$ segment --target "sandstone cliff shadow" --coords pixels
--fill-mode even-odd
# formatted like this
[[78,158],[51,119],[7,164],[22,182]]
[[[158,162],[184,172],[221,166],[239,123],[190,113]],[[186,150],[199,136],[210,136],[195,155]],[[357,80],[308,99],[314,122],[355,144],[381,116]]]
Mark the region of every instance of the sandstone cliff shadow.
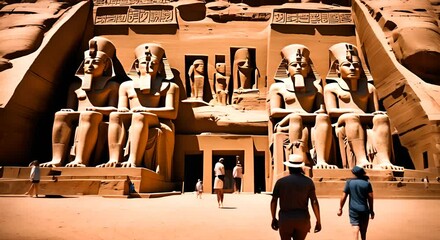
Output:
[[176,24],[163,24],[161,25],[131,25],[129,28],[133,31],[138,34],[175,34],[177,33],[178,25]]
[[199,21],[204,19],[206,15],[206,9],[205,4],[200,2],[201,3],[194,3],[185,5],[181,5],[177,7],[178,13],[182,19],[182,20],[187,21]]
[[330,35],[345,36],[355,36],[355,26],[353,25],[322,25],[318,26],[315,26],[316,30],[322,35],[326,36]]
[[307,25],[294,25],[296,26],[290,25],[272,25],[271,28],[276,31],[281,33],[288,34],[301,34],[314,35],[315,33],[315,26]]

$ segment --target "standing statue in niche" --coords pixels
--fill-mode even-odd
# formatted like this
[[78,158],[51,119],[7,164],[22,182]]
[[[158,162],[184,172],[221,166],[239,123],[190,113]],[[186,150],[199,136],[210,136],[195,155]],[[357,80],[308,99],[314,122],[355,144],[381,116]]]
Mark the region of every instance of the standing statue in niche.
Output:
[[111,114],[108,138],[110,158],[108,162],[99,167],[114,167],[121,162],[123,149],[127,139],[127,129],[128,131],[128,140],[125,149],[128,154],[128,160],[121,163],[121,167],[138,167],[143,165],[148,168],[152,169],[164,176],[169,180],[171,176],[171,164],[174,147],[174,136],[175,130],[172,120],[176,119],[178,110],[179,98],[179,86],[171,81],[174,77],[168,64],[164,50],[160,45],[152,43],[139,45],[135,50],[136,61],[133,63],[132,72],[135,71],[132,81],[127,81],[121,84],[119,94],[118,111]]
[[84,56],[84,60],[76,75],[81,81],[75,82],[70,86],[68,94],[67,107],[58,111],[55,115],[52,136],[52,160],[41,164],[42,167],[57,167],[62,165],[65,160],[68,149],[72,131],[75,132],[75,123],[79,121],[75,136],[74,144],[71,151],[75,158],[72,162],[68,163],[65,167],[83,167],[87,166],[98,139],[98,135],[101,124],[103,120],[108,119],[110,112],[117,110],[118,92],[119,84],[114,76],[113,63],[112,59],[116,60],[115,49],[114,45],[108,40],[102,37],[95,37],[89,41],[89,50],[85,51]]
[[352,168],[356,165],[368,168],[372,168],[374,162],[377,167],[382,169],[403,170],[403,168],[396,166],[391,163],[392,150],[392,143],[390,125],[389,119],[385,112],[379,111],[379,102],[377,93],[373,84],[369,83],[362,71],[362,65],[355,46],[347,43],[339,43],[330,47],[330,70],[327,79],[327,84],[324,89],[324,95],[327,111],[332,119],[337,119],[336,132],[339,142],[344,166]]
[[204,63],[202,59],[196,59],[190,67],[188,73],[190,81],[191,91],[191,98],[194,99],[199,100],[203,100],[204,84],[205,79],[204,68]]
[[[274,133],[284,132],[288,133],[289,139],[288,148],[291,154],[301,155],[302,159],[307,159],[306,153],[309,148],[309,129],[306,125],[310,126],[315,125],[311,129],[312,158],[316,161],[315,168],[338,168],[334,165],[329,165],[327,162],[329,158],[331,146],[331,126],[330,119],[325,110],[322,92],[321,79],[312,70],[312,63],[309,57],[310,52],[308,48],[303,45],[297,44],[293,44],[285,47],[280,51],[283,59],[278,70],[275,83],[270,86],[269,93],[269,113],[271,121],[275,124],[273,128]],[[278,151],[281,149],[276,149],[273,151]]]
[[257,86],[258,79],[259,75],[258,69],[255,68],[250,61],[250,56],[249,49],[245,48],[240,48],[235,52],[232,73],[233,71],[233,85],[234,93],[240,93],[253,92],[258,91]]
[[226,63],[216,63],[216,72],[214,75],[214,83],[215,85],[213,89],[215,89],[213,95],[219,105],[225,105],[229,104],[229,93],[228,89],[230,82],[230,77],[226,75]]

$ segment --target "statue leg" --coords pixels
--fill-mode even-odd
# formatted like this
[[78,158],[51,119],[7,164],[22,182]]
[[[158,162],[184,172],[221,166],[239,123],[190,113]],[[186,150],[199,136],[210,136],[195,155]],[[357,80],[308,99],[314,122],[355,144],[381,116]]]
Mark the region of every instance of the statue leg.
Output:
[[171,180],[172,172],[172,163],[175,141],[175,132],[173,123],[169,120],[165,120],[160,125],[160,135],[157,140],[156,147],[155,152],[156,150],[156,154],[157,163],[156,172],[160,175],[164,177],[167,181]]
[[109,161],[96,167],[115,167],[121,161],[122,157],[123,145],[126,141],[127,137],[127,129],[130,123],[131,117],[131,113],[112,112],[109,117],[108,137],[109,157]]
[[332,140],[332,134],[331,130],[332,130],[330,119],[328,115],[324,114],[318,114],[316,117],[314,129],[313,127],[311,136],[312,140],[312,145],[316,152],[316,156],[317,162],[314,168],[321,169],[319,168],[326,169],[335,169],[338,167],[335,165],[329,165],[328,162],[330,155],[331,146]]
[[366,168],[372,168],[372,164],[368,160],[366,155],[365,144],[366,143],[365,134],[360,121],[360,117],[354,114],[344,114],[340,116],[338,121],[338,125],[342,123],[344,125],[345,133],[348,143],[350,147],[353,152],[356,159],[356,165],[362,166]]
[[55,114],[55,116],[52,133],[52,160],[48,162],[40,164],[43,167],[60,167],[65,159],[72,131],[73,125],[73,121],[77,120],[80,114],[77,112],[60,111]]
[[85,111],[80,114],[79,126],[78,131],[77,139],[75,140],[76,148],[76,153],[74,161],[66,165],[66,167],[84,167],[88,165],[91,155],[95,147],[97,140],[98,135],[99,125],[102,121],[103,117],[102,113],[90,111]]
[[[289,142],[290,140],[289,148],[291,148],[291,154],[294,154],[301,155],[305,162],[307,159],[306,153],[307,141],[308,141],[307,136],[307,131],[305,135],[304,133],[304,129],[302,121],[302,117],[296,114],[290,114],[289,117]],[[289,159],[288,157],[285,159]]]
[[372,139],[373,143],[373,147],[376,151],[375,157],[377,160],[379,167],[383,169],[399,170],[403,170],[403,167],[396,166],[391,164],[392,146],[390,124],[388,116],[383,114],[384,115],[375,115],[373,118],[373,127],[372,131],[373,135]]
[[149,129],[151,127],[159,125],[159,121],[156,115],[151,113],[145,112],[140,113],[133,113],[132,118],[132,122],[130,131],[129,136],[130,146],[130,150],[129,159],[125,162],[122,163],[122,167],[135,167],[141,165],[143,156],[147,146]]

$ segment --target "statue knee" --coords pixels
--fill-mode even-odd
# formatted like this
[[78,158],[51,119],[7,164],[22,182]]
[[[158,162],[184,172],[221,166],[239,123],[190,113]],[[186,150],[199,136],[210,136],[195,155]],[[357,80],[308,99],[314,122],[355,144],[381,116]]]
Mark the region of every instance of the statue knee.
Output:
[[316,124],[330,124],[330,117],[326,114],[318,114],[316,117]]
[[80,116],[80,122],[85,122],[90,123],[96,125],[97,125],[102,121],[103,117],[102,113],[90,111],[85,111],[87,112],[82,112]]
[[380,125],[390,125],[389,117],[388,116],[384,114],[379,114],[381,115],[375,115],[373,118],[373,126]]
[[132,122],[135,123],[140,123],[144,125],[146,124],[153,123],[154,121],[157,117],[155,114],[147,112],[143,112],[141,113],[134,113],[132,117]]
[[302,117],[300,115],[296,114],[290,114],[288,115],[289,117],[289,122],[292,123],[292,122],[294,123],[298,122],[302,122]]
[[353,126],[361,126],[360,116],[356,114],[350,113],[346,113],[342,115],[341,115],[338,122],[338,125],[343,125],[348,126],[346,125]]

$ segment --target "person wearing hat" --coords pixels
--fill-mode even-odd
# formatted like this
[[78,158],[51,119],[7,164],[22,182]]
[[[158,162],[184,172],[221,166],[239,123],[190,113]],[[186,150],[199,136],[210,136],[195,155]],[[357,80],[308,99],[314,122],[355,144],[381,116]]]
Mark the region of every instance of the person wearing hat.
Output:
[[[321,222],[319,205],[315,190],[315,186],[312,179],[304,175],[303,166],[304,168],[304,162],[301,155],[291,154],[288,161],[283,163],[288,167],[290,174],[277,180],[273,189],[272,198],[270,205],[272,219],[271,228],[278,231],[282,240],[292,240],[305,239],[311,228],[310,217],[308,209],[309,198],[316,218],[316,224],[314,230],[315,234],[321,230]],[[278,202],[279,199],[280,210],[278,214],[279,216],[279,221],[276,217],[276,213]]]
[[[269,115],[274,127],[270,127],[269,132],[278,133],[288,133],[289,147],[291,154],[303,154],[303,159],[307,159],[307,152],[312,150],[313,157],[316,161],[314,168],[338,168],[334,165],[327,164],[330,158],[331,142],[331,124],[330,119],[325,110],[324,101],[322,92],[321,79],[313,70],[313,66],[310,56],[310,51],[306,46],[299,44],[292,44],[285,47],[281,50],[282,59],[275,78],[275,82],[270,86],[269,93]],[[272,145],[274,140],[272,136],[270,139]],[[280,149],[274,149],[274,151],[280,151]]]
[[[41,164],[42,167],[56,167],[61,166],[66,159],[69,146],[70,136],[74,132],[75,138],[71,153],[75,156],[74,160],[66,165],[66,167],[83,167],[88,166],[92,152],[95,148],[98,139],[99,127],[102,121],[108,120],[109,113],[117,110],[119,82],[124,81],[126,76],[116,75],[114,70],[113,63],[117,60],[115,47],[112,42],[105,38],[101,37],[94,37],[89,42],[89,49],[84,52],[84,60],[77,72],[76,76],[79,81],[74,81],[70,86],[68,93],[67,106],[56,113],[55,115],[52,133],[52,160]],[[78,122],[78,127],[75,134],[75,123]]]
[[217,195],[217,199],[219,208],[222,208],[223,206],[224,192],[223,193],[224,183],[225,172],[224,163],[224,159],[222,158],[220,158],[218,162],[215,164],[214,169],[215,178],[214,181],[214,191],[215,191]]
[[[135,50],[135,60],[129,75],[132,79],[121,84],[119,91],[118,111],[110,114],[109,135],[108,139],[109,149],[109,161],[101,167],[114,167],[119,164],[123,167],[138,167],[143,166],[152,170],[170,180],[171,176],[171,167],[174,145],[174,125],[172,121],[177,118],[179,102],[179,86],[172,81],[174,77],[166,60],[165,51],[161,45],[154,43],[146,43],[138,46]],[[122,161],[124,146],[128,153],[128,161]]]
[[243,174],[243,168],[239,160],[239,156],[236,156],[237,165],[233,168],[234,187],[234,192],[240,193],[241,191],[241,186]]
[[[327,83],[324,88],[324,98],[327,111],[331,118],[337,119],[337,125],[335,129],[337,135],[340,143],[340,148],[344,166],[352,167],[356,165],[368,168],[373,168],[373,163],[379,168],[384,169],[399,170],[403,170],[403,167],[396,166],[391,163],[392,149],[392,142],[390,121],[385,112],[380,111],[378,94],[373,84],[369,82],[363,70],[356,46],[348,43],[339,43],[330,47],[330,69],[327,79]],[[368,125],[372,125],[372,129],[368,129]]]
[[342,196],[340,200],[340,207],[337,213],[338,217],[342,215],[343,209],[348,195],[350,195],[349,202],[349,214],[350,222],[353,228],[354,239],[357,240],[360,232],[361,240],[365,240],[370,216],[373,220],[375,216],[373,205],[374,202],[372,186],[366,173],[364,169],[360,166],[356,166],[352,169],[352,173],[357,177],[352,179],[347,180],[344,188]]

